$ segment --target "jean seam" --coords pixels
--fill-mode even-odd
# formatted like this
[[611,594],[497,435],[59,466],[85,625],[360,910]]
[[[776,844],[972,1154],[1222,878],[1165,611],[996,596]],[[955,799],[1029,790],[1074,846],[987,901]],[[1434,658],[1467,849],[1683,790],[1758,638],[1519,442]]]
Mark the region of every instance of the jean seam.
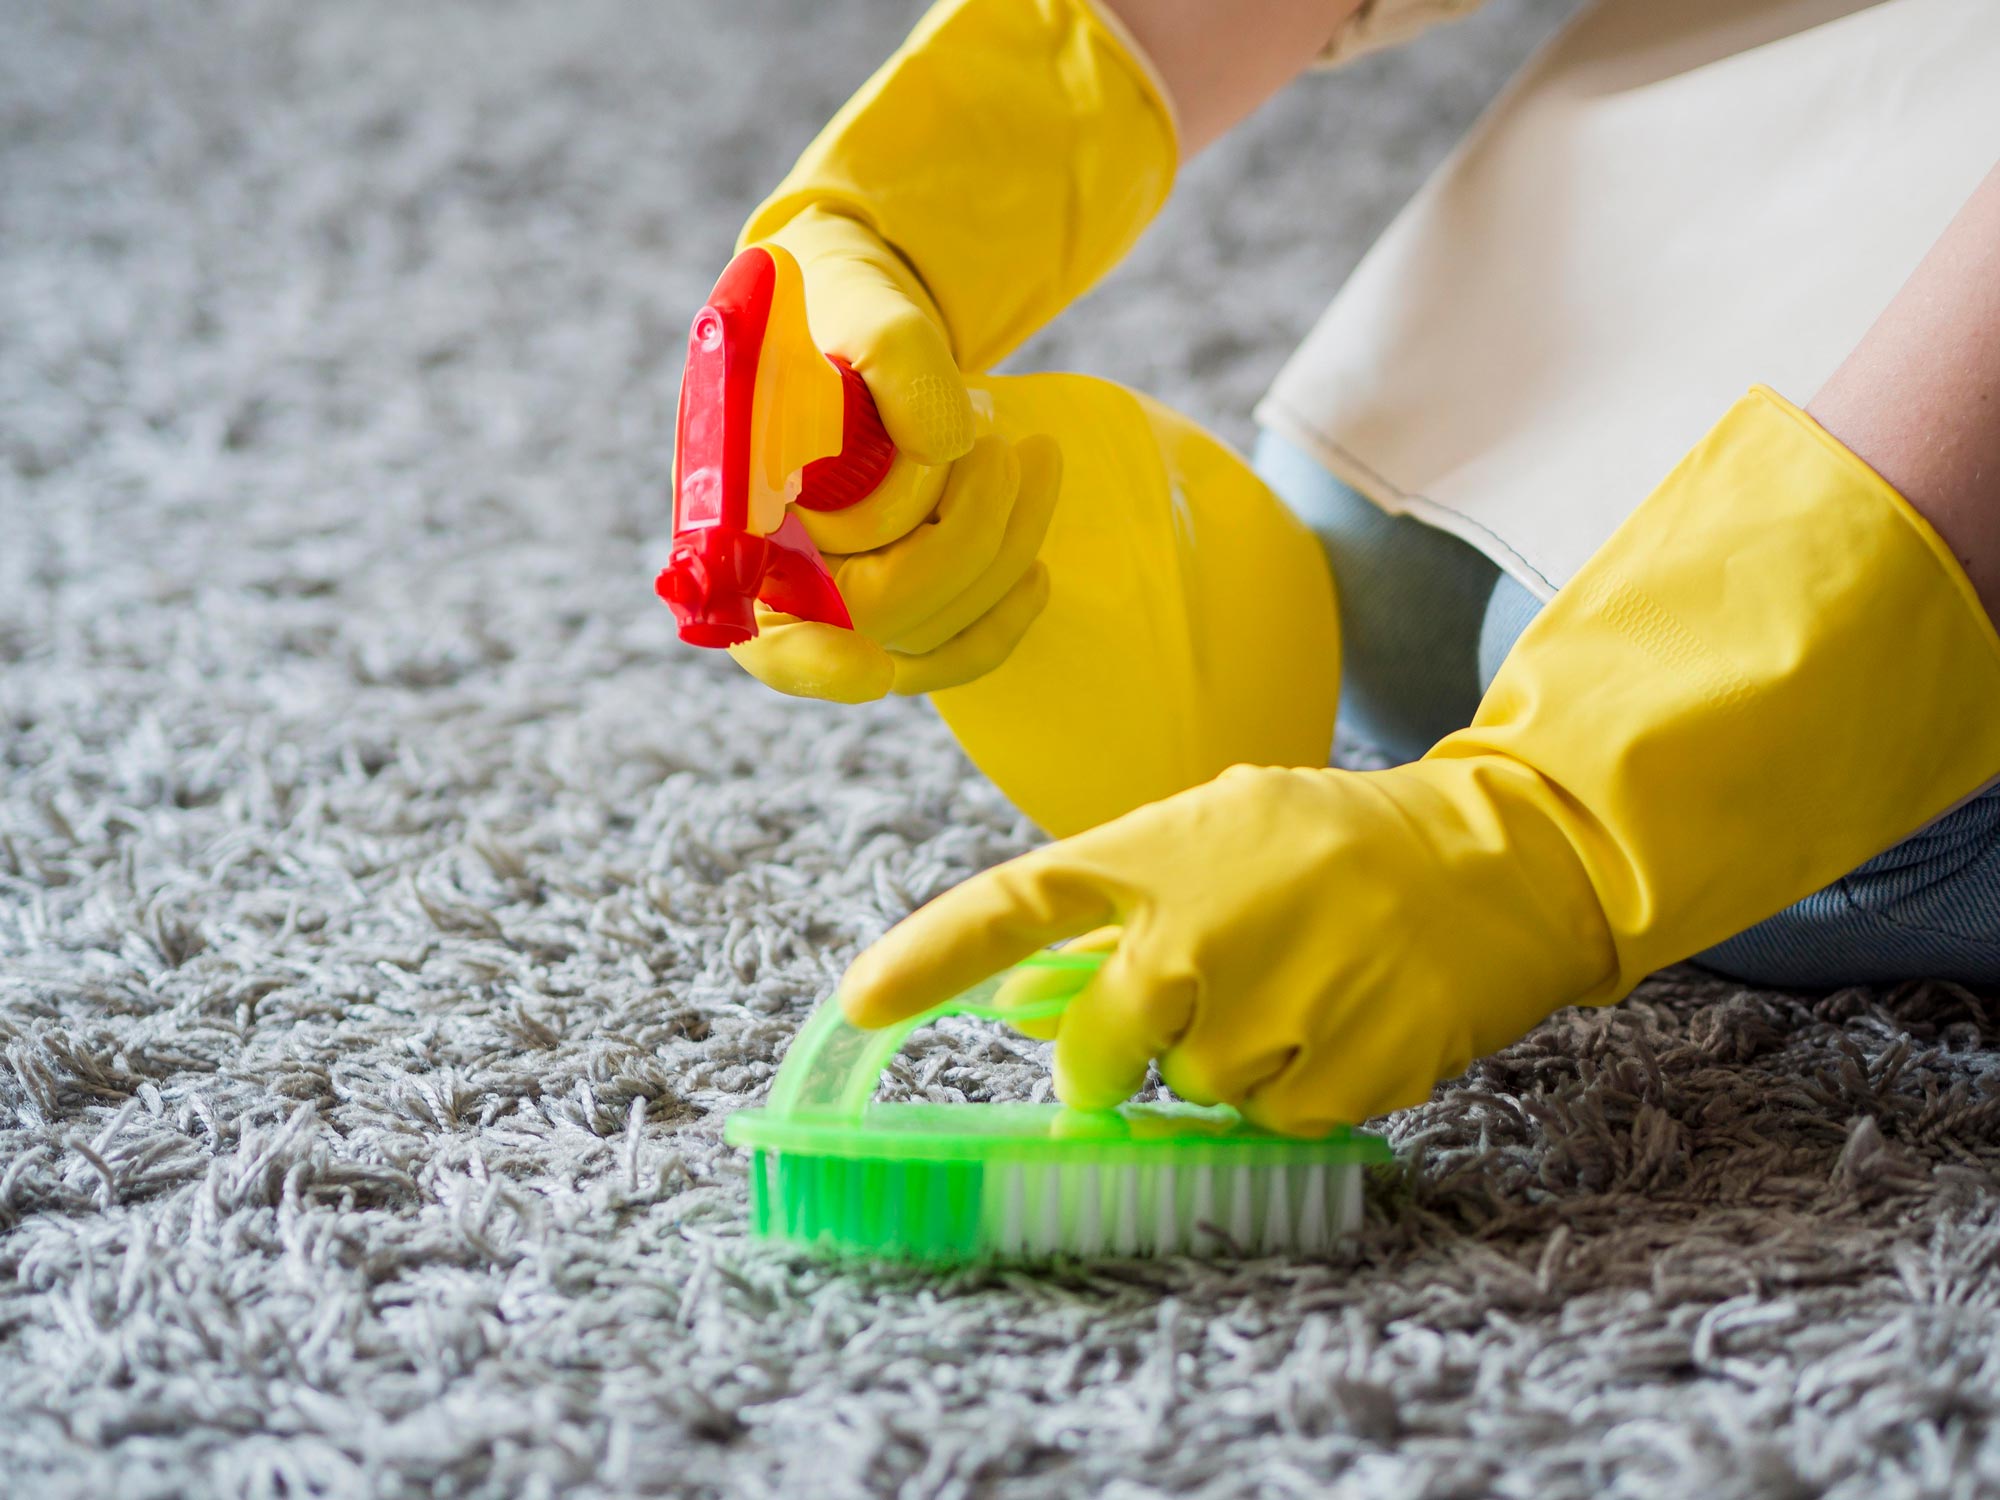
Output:
[[[1852,913],[1905,933],[1972,945],[1984,950],[2000,953],[2000,943],[1994,940],[1907,920],[1882,910],[1865,905],[1856,897],[1851,876],[1837,880],[1833,888]],[[1937,883],[1928,882],[1926,888]]]

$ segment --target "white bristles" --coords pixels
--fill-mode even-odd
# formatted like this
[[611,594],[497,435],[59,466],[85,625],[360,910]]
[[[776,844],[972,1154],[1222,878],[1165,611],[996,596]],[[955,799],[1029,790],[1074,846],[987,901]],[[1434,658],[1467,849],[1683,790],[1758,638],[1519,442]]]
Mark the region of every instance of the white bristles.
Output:
[[[1323,1245],[1335,1231],[1328,1219],[1327,1186],[1327,1169],[1308,1166],[1304,1171],[1305,1181],[1302,1204],[1298,1220],[1298,1233],[1301,1244],[1311,1247]],[[1340,1170],[1358,1176],[1358,1172],[1349,1168]]]
[[1034,1225],[1030,1248],[1045,1256],[1060,1248],[1063,1242],[1062,1173],[1057,1167],[1044,1165],[1036,1169],[1041,1178],[1040,1191],[1036,1196],[1040,1211]]
[[1359,1170],[1348,1169],[1341,1174],[1339,1185],[1340,1205],[1338,1233],[1346,1233],[1359,1226],[1363,1218],[1365,1206],[1364,1202],[1362,1174]]
[[982,1213],[984,1250],[998,1259],[1035,1261],[1057,1256],[1322,1253],[1360,1224],[1363,1212],[1362,1169],[1357,1165],[1307,1162],[1244,1164],[1179,1156],[1154,1164],[1079,1161],[994,1163],[986,1169]]
[[1260,1249],[1273,1251],[1286,1247],[1291,1241],[1290,1208],[1292,1187],[1288,1179],[1294,1174],[1283,1165],[1264,1169],[1267,1180],[1266,1204],[1259,1242]]
[[1238,1249],[1254,1249],[1253,1230],[1254,1207],[1253,1200],[1253,1172],[1239,1170],[1231,1174],[1231,1205],[1228,1229],[1230,1238]]
[[1101,1254],[1103,1247],[1100,1169],[1094,1164],[1085,1164],[1069,1171],[1076,1187],[1074,1243],[1079,1254],[1090,1255]]
[[1214,1197],[1214,1166],[1204,1161],[1196,1166],[1193,1176],[1193,1190],[1187,1218],[1178,1229],[1178,1244],[1187,1244],[1190,1238],[1204,1226],[1213,1226],[1216,1216]]
[[1181,1238],[1176,1172],[1172,1162],[1167,1162],[1153,1169],[1154,1191],[1153,1234],[1147,1249],[1156,1254],[1170,1253],[1179,1245]]
[[1113,1255],[1131,1256],[1138,1248],[1140,1216],[1140,1192],[1142,1177],[1156,1174],[1113,1167],[1111,1171],[1115,1198],[1109,1249]]

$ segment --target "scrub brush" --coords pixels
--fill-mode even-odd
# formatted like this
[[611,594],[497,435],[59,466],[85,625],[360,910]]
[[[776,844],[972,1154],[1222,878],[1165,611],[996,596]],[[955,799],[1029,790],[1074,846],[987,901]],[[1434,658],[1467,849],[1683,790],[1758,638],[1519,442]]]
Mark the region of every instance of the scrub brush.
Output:
[[873,1032],[851,1026],[834,995],[819,1005],[796,1037],[774,1080],[767,1106],[732,1115],[724,1138],[750,1150],[750,1216],[753,1235],[828,1253],[925,1262],[1032,1261],[1056,1257],[1321,1252],[1362,1220],[1362,1169],[1393,1156],[1382,1138],[1346,1128],[1320,1140],[1298,1140],[1254,1130],[1233,1109],[1161,1102],[1082,1112],[1058,1104],[869,1102],[884,1067],[916,1028],[949,1014],[1016,1022],[1057,1015],[1103,960],[1103,955],[1047,951],[923,1014]]

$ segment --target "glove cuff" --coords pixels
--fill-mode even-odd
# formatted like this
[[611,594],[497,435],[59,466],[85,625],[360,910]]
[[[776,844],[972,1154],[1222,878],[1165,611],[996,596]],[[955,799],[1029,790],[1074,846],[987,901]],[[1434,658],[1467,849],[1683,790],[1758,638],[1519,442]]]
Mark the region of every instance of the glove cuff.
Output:
[[1761,386],[1740,400],[1570,582],[1516,644],[1469,728],[1440,741],[1427,760],[1501,754],[1534,769],[1545,789],[1535,794],[1577,851],[1618,953],[1616,973],[1584,1000],[1616,1000],[1649,971],[1715,944],[1814,892],[1905,837],[2000,775],[2000,638],[1948,547],[1894,489],[1797,407]]

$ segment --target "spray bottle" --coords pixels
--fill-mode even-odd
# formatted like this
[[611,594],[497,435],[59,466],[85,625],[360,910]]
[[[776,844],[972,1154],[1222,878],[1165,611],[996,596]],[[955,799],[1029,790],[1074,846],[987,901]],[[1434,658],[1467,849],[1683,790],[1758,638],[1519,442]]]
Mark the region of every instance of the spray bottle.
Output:
[[[1323,766],[1330,748],[1339,673],[1339,638],[1331,578],[1319,543],[1233,451],[1180,415],[1112,382],[1068,374],[968,377],[976,430],[1014,439],[1045,432],[1063,449],[1063,485],[1039,557],[1050,576],[1049,602],[1004,663],[976,681],[932,694],[932,701],[974,763],[1022,810],[1052,834],[1069,834],[1211,778],[1233,763]],[[876,491],[896,454],[860,376],[812,342],[799,267],[781,247],[751,246],[733,260],[693,324],[679,410],[673,551],[656,584],[689,644],[724,647],[755,635],[754,600],[794,617],[852,628],[832,577],[792,508],[841,511]],[[925,470],[906,479],[917,494],[942,476]]]

